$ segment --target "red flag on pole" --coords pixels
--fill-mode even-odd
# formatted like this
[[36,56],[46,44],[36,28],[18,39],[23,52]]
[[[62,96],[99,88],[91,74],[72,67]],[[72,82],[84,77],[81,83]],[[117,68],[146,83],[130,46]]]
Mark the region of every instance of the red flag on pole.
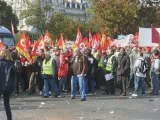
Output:
[[99,33],[98,32],[95,36],[94,34],[92,47],[98,49],[96,50],[101,50],[101,38]]
[[139,41],[139,35],[137,31],[134,35],[134,39],[135,41]]
[[79,28],[78,26],[77,33],[75,44],[78,45],[79,43],[82,39],[82,36]]
[[80,41],[78,45],[80,49],[81,47],[81,49],[88,48],[89,47],[88,42],[88,38],[86,37],[84,38]]
[[59,48],[64,49],[65,46],[63,38],[63,34],[61,32],[60,36],[60,40],[59,38],[58,44]]
[[155,29],[152,25],[152,43],[159,43],[160,45],[160,34],[156,29],[156,27]]
[[32,51],[32,54],[37,55],[40,53],[40,49],[44,49],[43,35],[40,35],[37,41],[34,43]]
[[48,31],[49,30],[47,30],[44,37],[44,42],[50,43],[49,42],[51,41],[50,34]]
[[92,47],[93,39],[91,31],[89,29],[89,47]]
[[33,61],[30,54],[29,55],[29,50],[27,44],[28,44],[27,41],[28,43],[26,36],[24,32],[23,31],[18,42],[16,46],[17,51],[21,54],[31,63],[33,63]]
[[109,45],[109,39],[108,41],[107,36],[105,32],[102,34],[102,48],[105,52],[106,51]]
[[56,35],[56,42],[55,40],[56,43],[54,44],[58,45],[58,37]]
[[3,43],[2,42],[0,38],[0,49],[1,51],[4,47]]
[[27,38],[27,44],[26,42],[28,48],[29,46],[30,48],[31,44],[30,37],[29,36],[25,37]]

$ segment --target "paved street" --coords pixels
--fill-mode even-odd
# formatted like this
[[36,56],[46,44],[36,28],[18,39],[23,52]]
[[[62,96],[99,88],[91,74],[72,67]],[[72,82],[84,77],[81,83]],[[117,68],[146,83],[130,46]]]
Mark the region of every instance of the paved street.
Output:
[[[140,96],[137,98],[132,98],[128,92],[128,96],[124,97],[119,96],[118,94],[115,96],[102,96],[101,93],[97,93],[99,94],[93,97],[89,96],[87,101],[83,102],[79,101],[79,96],[74,100],[69,99],[71,98],[67,94],[65,98],[55,98],[51,97],[47,99],[43,99],[37,95],[38,96],[21,95],[17,97],[12,97],[11,102],[12,111],[13,115],[13,120],[160,120],[160,96],[154,96],[148,95],[144,97]],[[6,120],[5,112],[4,111],[3,103],[1,100],[0,109],[0,120]]]

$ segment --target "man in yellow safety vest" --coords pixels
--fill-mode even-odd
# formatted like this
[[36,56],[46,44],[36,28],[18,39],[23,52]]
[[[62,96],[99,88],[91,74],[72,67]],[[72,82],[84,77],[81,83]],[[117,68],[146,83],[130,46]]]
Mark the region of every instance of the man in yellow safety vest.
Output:
[[109,94],[115,94],[115,78],[117,66],[117,60],[114,54],[114,50],[112,48],[111,50],[107,50],[107,55],[105,59],[107,59],[107,61],[105,67],[105,72],[104,72],[106,76],[106,74],[110,74],[114,77],[112,79],[108,80],[105,81],[105,92],[103,93],[104,95]]
[[48,98],[49,96],[49,85],[51,86],[53,91],[54,91],[54,97],[58,97],[58,90],[57,85],[55,81],[55,75],[57,71],[56,62],[55,60],[51,58],[51,55],[49,51],[46,51],[45,54],[45,58],[42,64],[42,71],[41,73],[44,80],[44,94],[42,98]]

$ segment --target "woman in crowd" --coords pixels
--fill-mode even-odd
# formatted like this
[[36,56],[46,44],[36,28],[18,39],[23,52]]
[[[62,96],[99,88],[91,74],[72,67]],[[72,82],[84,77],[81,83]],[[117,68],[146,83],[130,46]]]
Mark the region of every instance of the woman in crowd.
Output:
[[0,54],[0,94],[4,95],[3,96],[4,104],[7,117],[7,120],[12,120],[12,115],[10,107],[10,102],[9,104],[11,94],[14,90],[15,89],[15,85],[16,71],[14,66],[14,62],[12,60],[11,54],[9,50],[5,49],[6,50],[2,50]]

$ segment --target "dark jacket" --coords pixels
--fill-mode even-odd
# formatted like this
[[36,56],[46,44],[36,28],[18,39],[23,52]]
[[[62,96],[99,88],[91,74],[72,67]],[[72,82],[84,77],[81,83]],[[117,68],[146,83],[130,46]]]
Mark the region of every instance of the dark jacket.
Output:
[[130,61],[129,56],[125,53],[124,55],[120,54],[119,54],[118,58],[118,62],[117,75],[121,76],[128,77],[130,73]]
[[1,94],[5,93],[9,93],[14,91],[15,87],[16,77],[16,70],[14,64],[15,63],[9,60],[0,59],[0,92]]
[[96,72],[97,72],[98,64],[97,60],[91,55],[92,56],[88,57],[88,72],[87,77],[88,75],[89,79],[95,79],[97,75]]
[[44,58],[43,58],[40,56],[38,56],[35,61],[35,68],[39,74],[40,72],[41,74],[41,69]]
[[73,75],[81,75],[79,74],[86,75],[88,72],[88,61],[87,56],[80,54],[79,56],[75,56],[72,62],[72,67]]

